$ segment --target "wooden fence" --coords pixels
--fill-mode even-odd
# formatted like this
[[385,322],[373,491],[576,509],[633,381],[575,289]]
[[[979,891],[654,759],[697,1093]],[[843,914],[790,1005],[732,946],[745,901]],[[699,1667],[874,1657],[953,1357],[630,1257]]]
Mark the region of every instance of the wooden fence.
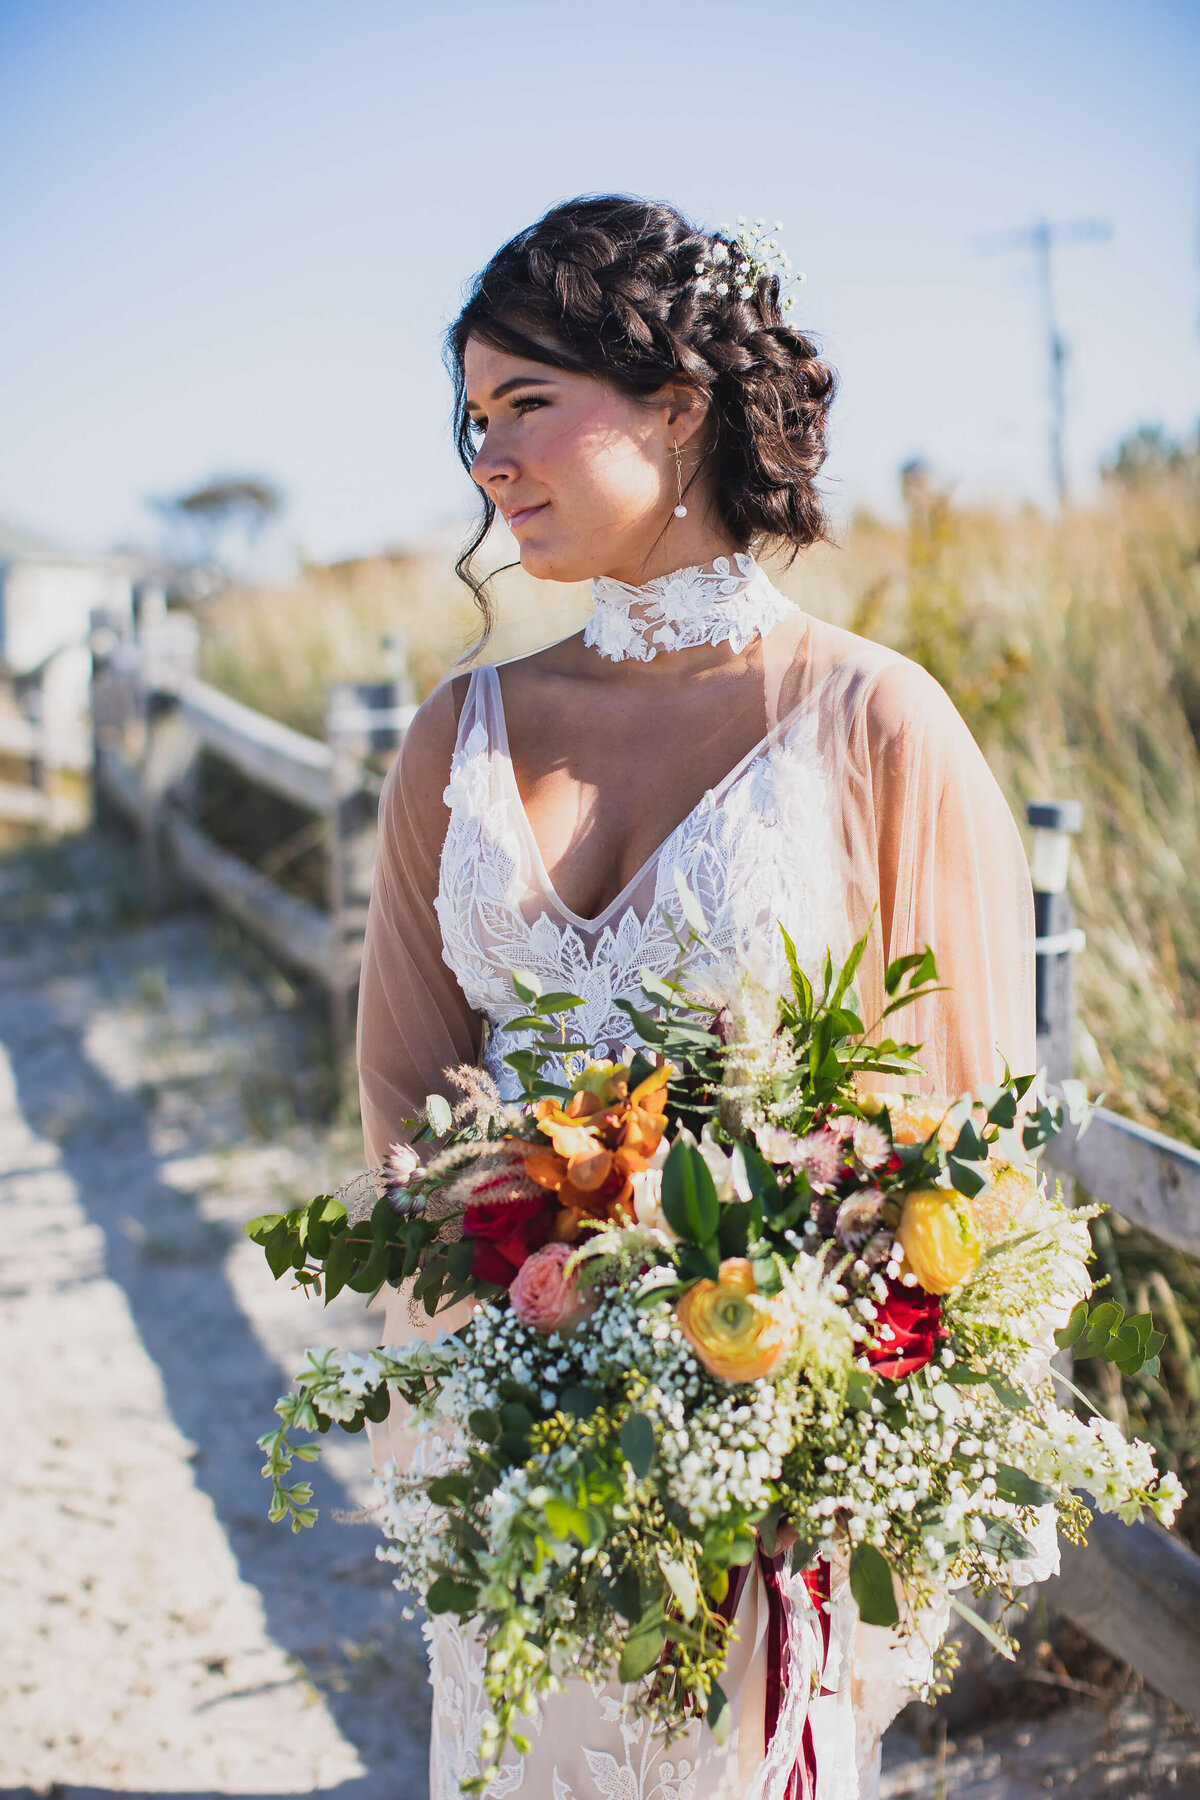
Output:
[[[1200,1557],[1154,1523],[1123,1524],[1115,1518],[1095,1516],[1086,1548],[1062,1545],[1061,1573],[1045,1588],[1047,1603],[1195,1718],[1200,1719]],[[1092,1198],[1181,1251],[1200,1257],[1200,1152],[1100,1106],[1082,1133],[1070,1126],[1046,1148],[1046,1163],[1071,1186],[1078,1182]],[[1038,936],[1037,993],[1039,1059],[1054,1082],[1073,1073],[1074,957],[1083,946],[1066,893],[1070,839],[1082,826],[1081,808],[1074,802],[1031,803],[1027,818],[1034,831],[1033,875]]]
[[65,707],[58,677],[63,656],[73,655],[78,647],[70,646],[63,652],[54,652],[38,667],[21,675],[6,674],[0,682],[0,757],[25,764],[24,781],[0,780],[0,820],[53,829],[71,822],[75,809],[65,802],[55,777],[62,771],[85,777],[92,764],[86,726]]
[[[93,629],[93,714],[95,789],[98,817],[115,811],[139,833],[145,889],[152,906],[161,902],[169,878],[180,878],[207,894],[285,965],[317,979],[329,995],[333,1043],[340,1063],[350,1046],[364,920],[372,867],[379,776],[366,759],[397,747],[416,707],[404,680],[330,688],[325,743],[305,736],[251,710],[195,678],[196,633],[189,618],[169,616],[132,640],[99,615]],[[1062,1572],[1046,1589],[1049,1603],[1195,1717],[1200,1718],[1200,1558],[1155,1525],[1096,1518],[1086,1550],[1063,1545]],[[1200,1153],[1100,1107],[1083,1136],[1068,1128],[1047,1155],[1056,1172],[1129,1220],[1191,1255],[1200,1255]],[[302,902],[214,841],[191,816],[190,785],[201,749],[223,760],[247,778],[324,820],[329,859],[328,909]],[[1029,808],[1035,839],[1033,870],[1037,913],[1039,1054],[1053,1080],[1070,1076],[1074,1006],[1073,959],[1081,945],[1065,894],[1070,835],[1081,823],[1075,803],[1045,803]]]
[[[333,685],[328,694],[326,742],[310,738],[232,699],[196,677],[197,631],[191,617],[171,613],[133,638],[110,616],[95,614],[92,628],[94,793],[98,823],[115,814],[134,826],[139,838],[144,891],[151,910],[159,908],[173,883],[180,881],[206,894],[286,967],[319,982],[328,997],[332,1046],[337,1070],[343,1072],[352,1042],[356,994],[375,845],[375,822],[381,777],[370,758],[397,747],[416,708],[406,675],[383,683]],[[250,782],[313,814],[328,854],[327,904],[323,910],[296,896],[214,840],[194,818],[198,760],[203,752],[219,759]]]

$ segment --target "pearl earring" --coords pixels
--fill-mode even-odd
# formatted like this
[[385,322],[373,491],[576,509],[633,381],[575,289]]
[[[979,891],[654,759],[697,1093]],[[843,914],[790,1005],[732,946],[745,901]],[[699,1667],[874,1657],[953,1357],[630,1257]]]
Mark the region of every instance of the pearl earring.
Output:
[[681,456],[677,442],[673,438],[672,443],[676,469],[678,502],[674,510],[674,517],[683,518],[687,516],[688,509],[683,500],[683,490]]

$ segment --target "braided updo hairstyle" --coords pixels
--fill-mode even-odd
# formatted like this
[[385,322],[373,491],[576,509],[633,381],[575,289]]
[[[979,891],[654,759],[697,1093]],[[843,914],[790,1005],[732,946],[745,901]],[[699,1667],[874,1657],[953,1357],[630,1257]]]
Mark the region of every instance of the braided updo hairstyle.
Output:
[[[469,472],[475,451],[465,400],[464,352],[471,335],[506,353],[556,368],[601,376],[631,398],[650,396],[671,380],[685,382],[710,396],[711,440],[706,456],[714,471],[715,503],[732,538],[743,546],[800,549],[827,536],[827,520],[816,480],[824,461],[826,416],[835,391],[835,378],[810,339],[783,321],[777,276],[759,275],[748,298],[740,297],[740,249],[732,239],[721,237],[731,255],[727,294],[697,286],[696,268],[718,239],[697,229],[667,204],[625,196],[602,196],[563,202],[503,246],[474,281],[466,304],[447,335],[447,359],[454,382],[456,447]],[[493,621],[487,593],[470,566],[496,515],[491,498],[481,489],[482,516],[456,567],[472,589],[489,630]]]

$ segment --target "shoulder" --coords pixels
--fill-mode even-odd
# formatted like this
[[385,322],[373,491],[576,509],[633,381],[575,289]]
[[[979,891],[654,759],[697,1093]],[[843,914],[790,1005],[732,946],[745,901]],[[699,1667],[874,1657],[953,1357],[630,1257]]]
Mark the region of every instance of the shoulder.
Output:
[[811,649],[817,666],[817,683],[827,691],[826,709],[841,709],[848,730],[864,733],[873,748],[913,742],[967,744],[974,750],[974,740],[948,694],[925,668],[893,649],[821,621],[814,621]]
[[402,813],[406,820],[435,815],[450,777],[460,715],[471,676],[467,675],[445,677],[418,708],[385,778],[380,801],[380,820],[383,831],[398,827]]

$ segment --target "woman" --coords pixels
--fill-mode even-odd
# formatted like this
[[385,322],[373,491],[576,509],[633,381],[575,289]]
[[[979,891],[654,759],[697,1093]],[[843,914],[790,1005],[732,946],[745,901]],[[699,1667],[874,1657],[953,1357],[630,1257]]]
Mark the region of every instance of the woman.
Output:
[[[499,509],[531,575],[558,581],[594,580],[595,613],[584,632],[524,658],[447,679],[421,707],[386,786],[361,990],[360,1073],[368,1160],[377,1165],[452,1065],[480,1063],[507,1098],[519,1090],[502,1058],[523,1040],[494,1028],[523,1010],[510,985],[513,968],[584,996],[581,1037],[615,1052],[627,1041],[620,997],[641,1001],[641,971],[673,966],[681,872],[705,911],[710,949],[696,978],[733,1003],[782,989],[781,920],[810,969],[874,925],[858,985],[867,1019],[877,1015],[885,961],[929,941],[947,989],[905,1019],[924,1043],[929,1089],[954,1093],[1033,1063],[1032,910],[1027,871],[1014,823],[976,746],[940,688],[914,664],[809,616],[777,592],[752,558],[763,547],[795,554],[826,534],[818,488],[834,376],[782,312],[779,273],[751,241],[700,232],[665,204],[601,197],[559,206],[496,253],[450,333],[460,452],[483,497],[483,518],[461,574]],[[821,1694],[809,1708],[808,1739],[769,1730],[767,1606],[757,1577],[740,1602],[727,1681],[738,1724],[722,1749],[699,1724],[667,1749],[625,1712],[619,1688],[598,1693],[576,1682],[546,1705],[531,1754],[489,1791],[556,1800],[790,1800],[815,1786],[818,1800],[875,1792],[880,1734],[904,1698],[910,1651],[855,1623],[852,1602],[836,1595]],[[434,1704],[432,1796],[449,1800],[472,1765],[479,1715],[478,1665],[470,1639],[440,1618],[431,1634]],[[413,1335],[404,1295],[390,1296],[388,1341]]]

